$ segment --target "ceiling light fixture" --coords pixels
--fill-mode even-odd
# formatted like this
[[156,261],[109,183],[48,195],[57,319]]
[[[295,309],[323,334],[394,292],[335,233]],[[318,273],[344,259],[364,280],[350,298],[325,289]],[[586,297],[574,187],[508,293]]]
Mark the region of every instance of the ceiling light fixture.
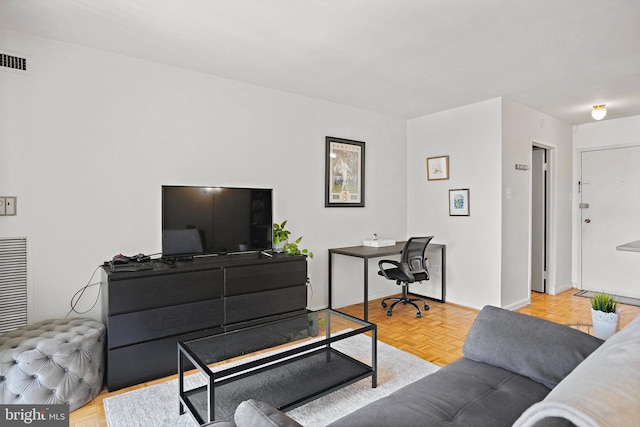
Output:
[[606,116],[607,112],[606,106],[604,104],[602,105],[597,105],[593,106],[593,109],[591,113],[593,119],[597,120],[601,120]]

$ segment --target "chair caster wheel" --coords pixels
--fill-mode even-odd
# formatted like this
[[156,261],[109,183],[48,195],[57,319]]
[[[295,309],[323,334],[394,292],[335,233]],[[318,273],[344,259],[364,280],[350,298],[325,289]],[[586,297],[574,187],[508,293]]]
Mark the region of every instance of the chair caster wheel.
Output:
[[387,307],[387,304],[384,302],[382,302],[381,305],[384,309],[385,308]]
[[420,312],[419,311],[416,315],[416,318],[421,318],[422,317]]
[[428,311],[430,308],[426,303],[424,306],[424,310]]
[[392,316],[392,311],[390,310],[388,311],[387,312],[387,316]]

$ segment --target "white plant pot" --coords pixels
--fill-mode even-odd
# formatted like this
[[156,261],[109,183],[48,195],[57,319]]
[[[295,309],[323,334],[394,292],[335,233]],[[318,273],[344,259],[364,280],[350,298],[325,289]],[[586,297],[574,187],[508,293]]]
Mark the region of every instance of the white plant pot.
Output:
[[286,241],[281,241],[283,242],[274,242],[273,244],[273,248],[274,252],[279,253],[285,252],[284,251],[284,247],[286,243]]
[[620,318],[620,312],[618,311],[614,313],[607,313],[597,310],[591,309],[594,336],[601,339],[606,340],[618,331]]

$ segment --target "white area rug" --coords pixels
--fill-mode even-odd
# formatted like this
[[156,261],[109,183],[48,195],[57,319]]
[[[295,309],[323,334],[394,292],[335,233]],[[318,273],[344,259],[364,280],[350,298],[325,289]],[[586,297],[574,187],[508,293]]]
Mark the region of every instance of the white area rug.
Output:
[[[367,378],[286,413],[305,427],[324,426],[369,403],[387,395],[408,384],[436,371],[438,367],[417,357],[378,341],[378,388],[371,388],[371,379]],[[178,380],[171,380],[166,382],[110,397],[103,400],[108,427],[155,427],[194,426],[198,425],[189,414],[178,415]],[[346,347],[339,346],[344,342],[336,342],[334,347],[353,357],[369,363],[371,352],[370,338],[360,334],[347,340]],[[191,375],[185,379],[188,388],[201,383],[202,379],[199,375]]]

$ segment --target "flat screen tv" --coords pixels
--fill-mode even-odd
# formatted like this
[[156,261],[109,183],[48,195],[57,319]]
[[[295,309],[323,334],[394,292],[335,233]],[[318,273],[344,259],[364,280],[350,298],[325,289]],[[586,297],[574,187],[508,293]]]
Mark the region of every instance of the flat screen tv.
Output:
[[266,250],[272,248],[272,189],[192,186],[162,186],[162,249],[163,257],[174,257],[219,254]]

